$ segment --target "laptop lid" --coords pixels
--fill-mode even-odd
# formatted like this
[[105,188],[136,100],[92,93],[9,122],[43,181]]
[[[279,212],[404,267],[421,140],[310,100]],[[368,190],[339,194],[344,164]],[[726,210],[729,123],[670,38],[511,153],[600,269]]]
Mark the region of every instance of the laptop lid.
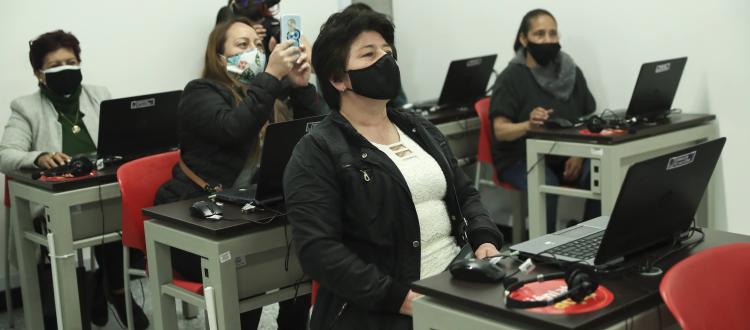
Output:
[[648,248],[659,243],[672,239],[689,229],[709,181],[712,175],[726,140],[726,137],[711,141],[638,163],[630,167],[626,175],[596,257],[595,264],[600,265]]
[[178,147],[177,124],[177,108],[182,91],[174,91],[108,100],[102,102],[100,106],[99,131],[97,153],[98,158],[103,158],[119,156],[127,160],[170,150]]
[[469,104],[486,95],[487,87],[497,56],[497,54],[464,59],[452,61],[449,67],[438,102],[439,106],[450,105]]
[[326,116],[315,116],[284,122],[267,125],[261,154],[260,167],[257,174],[257,188],[255,194],[255,201],[261,204],[278,201],[283,199],[283,174],[294,148],[301,138],[314,127],[320,121]]
[[626,114],[627,118],[636,117],[648,120],[656,120],[665,117],[670,110],[688,57],[678,58],[647,63],[642,65]]

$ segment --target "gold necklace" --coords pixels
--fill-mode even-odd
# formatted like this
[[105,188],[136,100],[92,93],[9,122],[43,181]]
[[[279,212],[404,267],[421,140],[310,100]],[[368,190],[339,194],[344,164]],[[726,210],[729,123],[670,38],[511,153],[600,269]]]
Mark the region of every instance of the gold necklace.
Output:
[[79,109],[76,113],[75,121],[72,121],[66,116],[61,112],[59,112],[59,115],[66,120],[72,125],[72,129],[71,130],[73,134],[77,134],[81,132],[81,129],[79,125],[77,125],[80,113]]

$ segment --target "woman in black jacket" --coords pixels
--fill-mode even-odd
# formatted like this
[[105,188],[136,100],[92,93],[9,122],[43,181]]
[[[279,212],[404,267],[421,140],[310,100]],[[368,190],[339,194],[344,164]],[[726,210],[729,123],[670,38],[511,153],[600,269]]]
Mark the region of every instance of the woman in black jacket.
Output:
[[[205,65],[202,79],[193,80],[185,87],[178,109],[178,121],[181,156],[181,161],[173,170],[173,179],[161,186],[156,195],[155,204],[160,204],[207,195],[221,187],[244,186],[249,185],[257,167],[262,128],[269,122],[290,117],[285,111],[291,109],[294,118],[302,118],[320,113],[320,103],[314,87],[308,84],[310,73],[310,66],[303,47],[291,47],[291,42],[280,43],[268,57],[268,65],[261,40],[246,18],[235,18],[227,22],[217,25],[210,35],[205,56]],[[279,329],[302,329],[306,326],[309,307],[308,296],[280,303]],[[198,256],[179,250],[173,249],[173,268],[186,279],[201,281],[200,260]],[[242,329],[256,329],[261,309],[241,314]],[[288,100],[282,103],[276,99]]]
[[393,26],[384,15],[375,12],[355,13],[345,11],[331,16],[323,26],[313,48],[313,65],[321,81],[324,97],[334,111],[298,143],[285,171],[284,186],[287,217],[293,228],[294,243],[304,272],[320,284],[310,329],[411,329],[411,303],[417,295],[409,289],[409,283],[444,271],[464,243],[469,243],[479,258],[497,254],[503,238],[490,219],[471,183],[458,167],[443,135],[427,120],[393,109],[386,109],[387,102],[396,96],[400,87],[400,73],[392,54]]

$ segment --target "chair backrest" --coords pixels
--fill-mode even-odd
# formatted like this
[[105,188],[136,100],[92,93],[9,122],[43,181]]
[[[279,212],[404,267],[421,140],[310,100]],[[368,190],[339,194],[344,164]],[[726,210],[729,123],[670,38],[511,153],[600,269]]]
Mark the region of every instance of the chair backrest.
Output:
[[495,171],[494,166],[491,147],[492,145],[493,134],[492,132],[489,114],[490,102],[490,97],[486,97],[477,101],[474,106],[474,109],[480,121],[480,128],[477,147],[477,160],[478,162],[492,167],[493,171],[493,180],[496,184],[500,184]]
[[671,268],[662,279],[660,285],[660,293],[664,301],[682,328],[687,330],[704,329],[748,329],[750,310],[747,303],[747,297],[750,293],[750,243],[737,243],[720,246],[700,252],[683,260]]
[[143,223],[145,219],[141,209],[152,206],[156,192],[161,185],[172,178],[172,168],[179,160],[179,151],[172,151],[141,158],[131,161],[121,166],[117,171],[117,176],[121,192],[122,208],[122,244],[127,247],[141,249],[145,254],[145,237]]

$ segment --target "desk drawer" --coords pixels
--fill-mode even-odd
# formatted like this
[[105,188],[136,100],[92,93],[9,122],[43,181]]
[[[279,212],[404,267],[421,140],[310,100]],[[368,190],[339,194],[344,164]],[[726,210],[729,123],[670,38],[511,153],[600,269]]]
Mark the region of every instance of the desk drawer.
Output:
[[303,280],[303,273],[293,247],[291,248],[288,266],[288,270],[285,269],[285,259],[287,251],[286,247],[278,247],[260,253],[244,256],[244,261],[245,265],[241,266],[237,269],[237,273],[239,296],[242,299],[259,294],[264,293],[266,288],[281,288],[290,286]]

